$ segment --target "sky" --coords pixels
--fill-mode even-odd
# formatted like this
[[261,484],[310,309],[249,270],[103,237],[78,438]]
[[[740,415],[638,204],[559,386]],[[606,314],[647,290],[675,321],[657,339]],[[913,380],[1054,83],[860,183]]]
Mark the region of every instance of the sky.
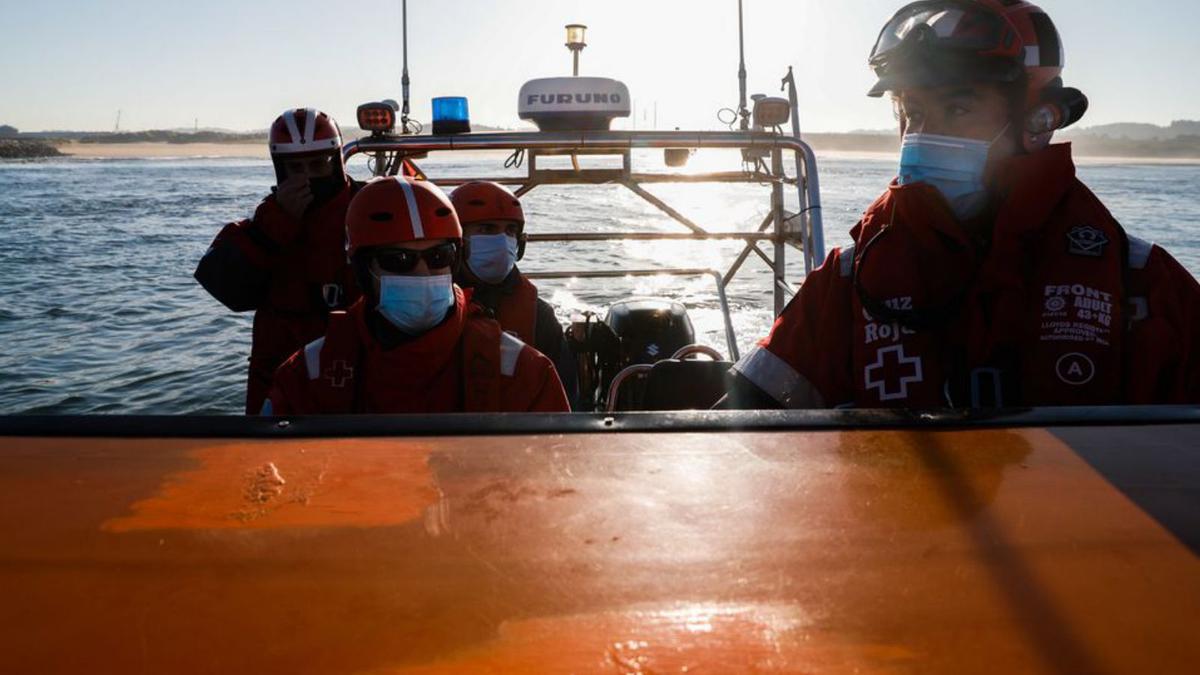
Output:
[[[400,0],[373,0],[354,12],[354,4],[321,0],[108,0],[91,2],[0,0],[4,37],[0,44],[0,122],[25,130],[112,130],[119,109],[122,130],[201,126],[240,130],[263,129],[285,107],[315,106],[350,124],[359,102],[400,97]],[[589,25],[580,74],[619,78],[630,87],[640,128],[665,128],[718,129],[717,110],[737,103],[737,4],[735,0],[409,0],[409,59],[414,117],[428,121],[432,96],[466,95],[475,123],[517,127],[517,91],[526,79],[570,74],[570,55],[564,44],[566,23]],[[1067,49],[1066,84],[1083,89],[1091,97],[1092,108],[1081,126],[1127,121],[1166,124],[1175,119],[1200,119],[1200,89],[1196,72],[1200,56],[1200,3],[1193,0],[1046,0],[1042,4],[1057,24]],[[864,96],[874,79],[865,62],[879,30],[903,0],[744,0],[749,93],[775,94],[789,64],[797,71],[802,128],[809,132],[891,128],[891,104]]]

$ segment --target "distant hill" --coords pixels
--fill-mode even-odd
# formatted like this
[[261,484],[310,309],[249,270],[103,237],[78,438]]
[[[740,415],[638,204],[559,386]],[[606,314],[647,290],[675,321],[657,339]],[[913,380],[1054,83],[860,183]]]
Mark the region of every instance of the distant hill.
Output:
[[1184,135],[1167,138],[1136,140],[1128,138],[1114,138],[1106,136],[1081,135],[1065,138],[1072,142],[1075,152],[1079,156],[1147,158],[1182,159],[1200,159],[1200,135]]
[[[1179,159],[1200,159],[1200,121],[1180,120],[1168,126],[1132,123],[1121,123],[1067,130],[1055,136],[1056,141],[1071,141],[1077,156]],[[896,153],[899,149],[899,139],[897,130],[888,131],[865,130],[848,133],[810,133],[803,136],[816,150],[823,151]]]
[[1133,141],[1164,141],[1189,136],[1200,136],[1200,121],[1186,120],[1177,120],[1167,126],[1139,123],[1116,123],[1068,130],[1061,134],[1063,138],[1071,139],[1083,137],[1117,139]]
[[[1077,155],[1088,156],[1187,159],[1200,159],[1200,120],[1177,120],[1166,126],[1137,123],[1120,123],[1069,129],[1057,135],[1055,140],[1072,141]],[[267,129],[242,132],[223,129],[202,129],[198,131],[185,129],[140,131],[115,133],[109,132],[50,131],[20,133],[13,127],[0,124],[0,137],[23,140],[39,140],[52,145],[70,142],[89,144],[158,143],[180,144],[199,143],[235,143],[242,144],[265,143]],[[887,153],[898,153],[899,141],[897,130],[858,130],[848,133],[806,133],[804,137],[816,150]],[[345,139],[352,140],[365,136],[366,132],[352,126],[342,128]],[[475,123],[472,130],[480,132],[512,130]],[[423,133],[430,133],[428,124]],[[10,153],[17,146],[9,146]]]
[[[150,130],[121,132],[94,132],[58,130],[20,133],[13,127],[1,126],[0,137],[17,137],[25,139],[38,139],[50,142],[75,142],[87,144],[162,143],[178,144],[201,143],[265,143],[268,133],[267,129],[251,131],[235,131],[217,128],[195,129]],[[342,127],[343,137],[348,140],[358,139],[369,134],[355,126]],[[502,131],[507,129],[480,124],[472,124],[473,130],[479,132]],[[423,133],[428,134],[431,128],[427,125]]]
[[871,131],[846,133],[803,133],[803,138],[817,151],[863,152],[883,153],[898,153],[900,146],[899,132],[894,131],[887,133]]
[[86,144],[139,143],[151,142],[177,144],[202,143],[243,143],[262,142],[264,135],[257,133],[238,133],[209,131],[189,132],[182,132],[159,130],[152,131],[86,134],[78,138],[78,142]]
[[55,130],[51,131],[21,133],[19,137],[23,139],[35,139],[55,143],[75,142],[88,144],[133,143],[141,143],[150,142],[178,144],[195,143],[238,143],[261,142],[265,139],[265,132],[246,133],[223,131],[180,131],[156,130],[121,132],[88,132]]
[[889,129],[858,129],[845,132],[849,135],[872,136],[894,136],[898,134],[898,128],[893,128]]
[[1068,129],[1057,136],[1059,140],[1072,141],[1077,155],[1084,156],[1163,158],[1176,159],[1200,159],[1200,121],[1178,120],[1167,126],[1139,123],[1118,123]]

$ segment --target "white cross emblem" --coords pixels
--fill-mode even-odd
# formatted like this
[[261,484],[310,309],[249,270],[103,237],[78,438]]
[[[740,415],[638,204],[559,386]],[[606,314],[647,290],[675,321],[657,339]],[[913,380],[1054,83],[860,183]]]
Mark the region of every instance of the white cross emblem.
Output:
[[[867,389],[877,389],[880,401],[899,400],[908,398],[908,386],[923,381],[923,366],[921,357],[909,357],[904,354],[904,345],[894,345],[877,350],[877,361],[865,369],[865,383]],[[899,371],[899,380],[896,391],[889,386],[892,374],[882,371],[890,366]],[[910,374],[904,374],[903,369],[907,367]],[[889,354],[895,355],[891,360],[887,358]]]

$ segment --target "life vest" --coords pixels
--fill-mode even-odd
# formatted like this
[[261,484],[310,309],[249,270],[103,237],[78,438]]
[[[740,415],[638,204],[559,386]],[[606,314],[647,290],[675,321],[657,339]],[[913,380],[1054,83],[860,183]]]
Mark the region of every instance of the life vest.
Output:
[[1195,396],[1196,336],[1191,318],[1200,299],[1200,287],[1166,252],[1127,234],[1091,192],[1076,179],[1068,145],[1015,159],[1003,174],[1005,201],[980,231],[990,233],[989,245],[981,247],[953,217],[941,195],[927,185],[894,186],[870,207],[852,233],[854,245],[832,252],[826,264],[811,274],[760,346],[735,365],[735,371],[784,406],[935,407],[992,407],[1180,402]]
[[[304,217],[301,232],[296,241],[277,251],[269,265],[271,272],[265,300],[255,313],[247,394],[247,410],[257,410],[268,393],[273,372],[292,353],[323,333],[329,312],[347,307],[359,297],[359,290],[345,255],[345,214],[351,199],[362,183],[352,182],[348,187],[327,203]],[[254,218],[287,218],[272,195],[264,201]]]
[[[280,364],[298,349],[325,332],[327,313],[347,307],[357,299],[359,292],[344,253],[344,220],[349,202],[362,184],[352,181],[344,190],[327,203],[305,216],[298,227],[282,209],[273,194],[260,203],[252,218],[228,224],[218,235],[198,266],[196,276],[210,293],[235,311],[255,310],[253,337],[247,386],[246,413],[258,412],[270,388],[273,374]],[[298,230],[295,239],[280,245],[267,233]]]
[[1123,229],[1081,184],[1074,182],[1040,228],[1014,246],[1002,242],[982,260],[976,259],[973,245],[931,188],[921,185],[895,187],[864,216],[852,260],[854,401],[865,408],[901,405],[917,407],[1098,404],[1119,402],[1123,387],[1123,349],[1128,297],[1124,283],[1130,245]]
[[[353,273],[345,254],[345,216],[349,203],[362,184],[354,182],[330,201],[304,217],[301,232],[296,241],[281,250],[271,264],[272,273],[266,306],[278,313],[287,314],[325,313],[337,309],[345,309],[357,299],[358,292]],[[257,213],[256,218],[287,217],[270,196]]]
[[[418,386],[396,378],[396,385],[413,391],[414,396],[428,397],[432,400],[454,400],[452,407],[461,412],[491,412],[505,410],[505,378],[512,378],[516,373],[518,358],[525,345],[518,339],[502,332],[498,323],[485,317],[479,308],[466,301],[462,291],[457,289],[456,315],[435,330],[441,332],[427,337],[445,349],[445,363],[427,364],[436,372]],[[369,350],[380,349],[367,334],[362,314],[364,307],[361,302],[349,311],[331,312],[326,335],[306,346],[303,351],[304,366],[309,381],[306,389],[307,407],[328,414],[390,412],[387,401],[371,400],[377,392],[371,382]]]
[[496,313],[496,318],[505,331],[513,332],[523,341],[529,344],[534,344],[536,340],[536,326],[538,295],[538,290],[528,279],[518,273],[517,280],[510,293],[504,295]]
[[527,344],[536,344],[538,292],[537,287],[515,269],[512,276],[499,286],[479,286],[473,289],[473,299],[494,317],[505,331],[512,333]]

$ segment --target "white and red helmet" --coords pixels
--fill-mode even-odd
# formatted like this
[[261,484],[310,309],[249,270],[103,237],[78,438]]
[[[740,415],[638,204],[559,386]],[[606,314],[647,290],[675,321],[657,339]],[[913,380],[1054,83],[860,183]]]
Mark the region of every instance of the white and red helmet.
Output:
[[459,219],[451,201],[439,187],[428,181],[396,176],[376,178],[366,184],[352,199],[346,215],[347,237],[347,256],[353,258],[360,249],[431,239],[448,239],[456,243],[461,242],[463,234]]
[[272,124],[269,134],[269,148],[272,156],[341,152],[342,138],[337,122],[327,114],[312,108],[298,108],[285,111]]

